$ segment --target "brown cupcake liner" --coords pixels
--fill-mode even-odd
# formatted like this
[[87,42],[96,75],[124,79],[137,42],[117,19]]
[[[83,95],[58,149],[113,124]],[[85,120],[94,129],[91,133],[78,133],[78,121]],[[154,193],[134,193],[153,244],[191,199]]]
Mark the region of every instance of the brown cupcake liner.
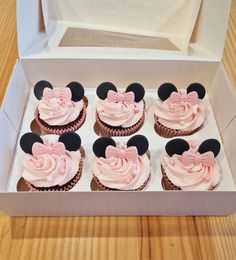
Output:
[[140,191],[145,187],[148,182],[150,178],[150,173],[148,179],[138,188],[137,189],[125,190],[114,189],[104,186],[94,174],[93,173],[93,178],[97,185],[99,186],[100,190],[105,191]]
[[[161,164],[162,180],[162,186],[164,190],[181,190],[181,188],[173,184],[169,179],[166,174],[164,167]],[[215,189],[217,187],[215,186],[212,187],[208,190],[211,191]]]
[[178,188],[180,187],[174,185],[169,179],[167,176],[163,166],[161,164],[162,180],[162,186],[164,190],[181,190],[181,188]]
[[66,125],[60,126],[51,126],[39,118],[39,113],[38,108],[36,109],[35,114],[35,119],[43,132],[46,134],[53,134],[60,135],[66,132],[73,132],[79,129],[83,124],[86,118],[86,106],[84,102],[83,107],[83,108],[80,114],[77,119],[70,123]]
[[202,128],[203,124],[197,128],[192,130],[184,130],[172,129],[167,127],[163,125],[158,121],[158,117],[156,115],[154,116],[155,122],[155,129],[157,133],[161,136],[166,138],[170,138],[180,136],[186,136],[191,135],[198,131]]
[[36,191],[42,191],[40,192],[47,191],[67,191],[73,188],[75,185],[79,180],[81,176],[82,172],[82,164],[83,166],[82,159],[79,165],[79,169],[77,173],[70,181],[65,184],[61,186],[57,185],[49,187],[36,187],[24,179],[25,182],[31,192]]
[[144,123],[145,118],[145,114],[143,112],[143,115],[139,121],[134,125],[130,127],[126,128],[119,127],[115,128],[116,127],[109,126],[100,120],[98,113],[96,111],[96,121],[99,126],[104,133],[110,136],[127,136],[131,135],[136,132],[141,128]]

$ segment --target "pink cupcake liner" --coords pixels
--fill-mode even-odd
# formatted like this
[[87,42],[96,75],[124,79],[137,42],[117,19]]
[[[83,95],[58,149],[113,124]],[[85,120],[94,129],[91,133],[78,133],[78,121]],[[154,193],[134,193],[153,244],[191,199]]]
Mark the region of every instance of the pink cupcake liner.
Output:
[[202,128],[203,124],[195,129],[191,130],[184,130],[172,129],[167,127],[163,125],[158,121],[158,117],[156,115],[154,116],[155,122],[155,129],[157,133],[161,136],[166,138],[170,138],[180,136],[185,136],[193,134],[198,131]]
[[[101,183],[97,177],[93,174],[93,178],[96,183],[102,191],[125,191],[123,190],[112,189],[107,187],[102,184]],[[127,190],[128,191],[140,191],[145,187],[148,182],[150,178],[150,173],[148,178],[139,188],[135,189]]]
[[60,126],[50,126],[48,125],[43,121],[39,118],[39,113],[38,109],[36,109],[35,114],[35,118],[42,131],[46,134],[53,134],[60,135],[66,132],[73,132],[79,129],[83,124],[86,118],[86,106],[84,102],[83,108],[78,118],[73,122],[64,126],[58,127]]
[[38,191],[42,192],[47,191],[67,191],[74,187],[75,185],[79,180],[81,176],[82,172],[82,164],[83,166],[82,159],[79,166],[79,169],[76,175],[68,182],[62,186],[59,186],[43,187],[38,188],[32,185],[32,184],[25,180],[25,182],[29,189],[31,191],[29,192]]
[[121,129],[113,129],[108,126],[101,121],[97,112],[96,113],[96,121],[103,132],[110,136],[127,136],[131,135],[136,132],[141,128],[144,123],[145,118],[145,114],[143,112],[143,115],[139,121],[134,125],[130,127]]
[[[162,186],[164,190],[181,190],[181,188],[173,184],[169,179],[166,174],[164,167],[161,164],[162,180]],[[218,186],[214,186],[210,188],[209,191],[215,190],[214,189]]]

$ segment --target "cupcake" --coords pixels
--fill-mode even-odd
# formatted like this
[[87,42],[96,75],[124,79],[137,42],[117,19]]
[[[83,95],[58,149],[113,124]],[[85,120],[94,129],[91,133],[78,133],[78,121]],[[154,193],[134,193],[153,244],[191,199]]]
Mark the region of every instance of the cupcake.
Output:
[[47,134],[55,134],[59,135],[66,132],[76,131],[78,129],[82,126],[85,120],[86,116],[86,105],[83,99],[84,97],[84,89],[80,83],[74,82],[69,83],[65,88],[55,88],[54,90],[50,82],[44,81],[39,81],[34,88],[34,93],[36,97],[39,101],[39,103],[35,112],[35,118],[42,131]]
[[145,116],[144,111],[144,99],[145,91],[142,85],[137,83],[133,83],[128,86],[125,90],[118,90],[113,84],[108,82],[105,82],[98,86],[97,91],[97,95],[99,99],[96,109],[96,121],[99,127],[104,134],[110,136],[127,136],[132,134],[139,130],[143,124]]
[[159,87],[158,92],[159,99],[156,104],[154,112],[155,128],[156,131],[160,136],[170,138],[170,137],[191,135],[199,130],[203,125],[206,115],[206,108],[203,99],[205,95],[205,88],[201,84],[197,83],[190,84],[187,89],[178,90],[173,84],[169,83],[165,83]]
[[108,190],[131,191],[137,191],[141,190],[145,187],[148,182],[150,175],[150,161],[146,153],[149,145],[147,140],[144,136],[140,135],[136,135],[129,139],[127,144],[119,142],[115,142],[111,137],[101,137],[94,142],[93,149],[95,157],[92,163],[92,170],[93,178],[101,190]]
[[20,144],[21,148],[25,153],[22,163],[23,164],[22,177],[31,191],[68,191],[77,183],[80,178],[82,171],[82,158],[79,149],[81,145],[81,139],[76,133],[72,132],[68,133],[65,133],[60,136],[54,135],[46,135],[41,137],[32,133],[27,133],[22,136],[20,140]]
[[165,190],[172,190],[195,191],[206,191],[215,189],[218,185],[221,179],[221,175],[220,168],[215,158],[219,154],[220,148],[220,143],[215,139],[210,139],[206,140],[200,144],[199,142],[195,141],[186,141],[180,138],[171,140],[167,143],[165,149],[166,151],[163,155],[161,159],[162,185]]

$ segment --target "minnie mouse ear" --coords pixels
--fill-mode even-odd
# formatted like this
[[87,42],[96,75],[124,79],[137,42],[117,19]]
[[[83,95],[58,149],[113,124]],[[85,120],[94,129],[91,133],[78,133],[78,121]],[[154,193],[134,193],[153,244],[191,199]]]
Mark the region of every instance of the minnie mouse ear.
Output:
[[47,81],[43,80],[42,80],[38,82],[37,82],[34,87],[34,93],[35,97],[39,100],[42,99],[43,95],[43,91],[46,87],[47,88],[53,89],[53,87],[51,83]]
[[158,89],[157,94],[158,92],[158,97],[163,101],[164,101],[169,98],[172,92],[178,92],[178,91],[175,85],[171,83],[165,83],[161,85]]
[[188,142],[183,139],[177,138],[178,139],[174,139],[168,142],[165,147],[166,152],[170,157],[174,155],[175,154],[182,155],[183,153],[184,152],[189,150],[190,148],[189,144],[188,143]]
[[77,102],[81,100],[84,96],[84,89],[82,85],[80,83],[76,82],[70,82],[66,87],[70,88],[70,89],[72,93],[72,101]]
[[81,139],[79,135],[74,132],[65,132],[67,133],[63,133],[59,138],[58,141],[64,144],[67,151],[76,151],[80,148],[81,144]]
[[204,86],[199,83],[193,83],[189,85],[187,89],[187,93],[194,91],[197,92],[198,96],[199,99],[203,99],[206,93]]
[[21,148],[25,153],[32,154],[32,147],[34,143],[39,142],[37,143],[42,143],[43,145],[43,141],[41,137],[33,133],[26,133],[21,137],[20,142],[20,146]]
[[109,82],[104,82],[100,84],[97,88],[96,93],[99,98],[103,100],[105,100],[107,98],[107,94],[109,90],[113,90],[113,91],[117,92],[117,89],[114,84],[113,84]]
[[93,145],[93,151],[96,157],[104,157],[104,158],[106,157],[105,154],[106,147],[110,145],[115,147],[116,145],[115,141],[112,138],[108,137],[101,137],[95,141]]
[[131,84],[126,88],[126,92],[133,92],[135,96],[135,102],[137,102],[141,101],[144,97],[145,93],[145,89],[144,88],[141,84],[137,83],[133,83]]
[[198,152],[202,154],[206,152],[210,151],[214,153],[214,157],[215,157],[219,154],[221,146],[218,140],[214,139],[208,139],[201,143],[201,144],[198,149]]
[[132,137],[128,140],[127,145],[127,147],[134,146],[137,148],[139,156],[140,155],[141,155],[145,154],[149,147],[149,143],[146,137],[142,135],[136,135]]

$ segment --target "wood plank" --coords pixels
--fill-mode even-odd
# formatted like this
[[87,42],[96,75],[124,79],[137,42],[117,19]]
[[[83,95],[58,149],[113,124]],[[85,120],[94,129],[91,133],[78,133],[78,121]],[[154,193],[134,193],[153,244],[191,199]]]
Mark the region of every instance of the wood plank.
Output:
[[15,6],[15,0],[4,1],[6,0],[0,0],[0,14],[1,12],[0,21],[0,79],[1,77],[0,84],[0,105],[3,99],[8,82],[13,68],[15,64],[16,60],[18,56],[17,52],[16,29]]

